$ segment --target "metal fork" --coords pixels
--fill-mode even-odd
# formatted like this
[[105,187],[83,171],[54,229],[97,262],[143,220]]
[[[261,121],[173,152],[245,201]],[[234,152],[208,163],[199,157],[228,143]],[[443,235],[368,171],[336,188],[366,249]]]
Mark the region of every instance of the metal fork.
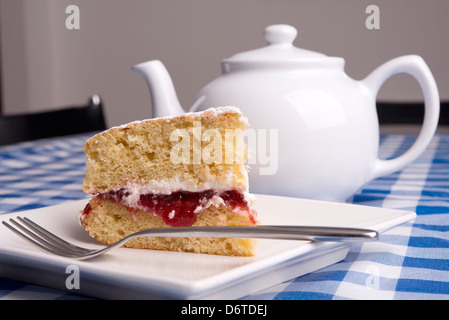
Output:
[[89,259],[107,252],[122,245],[133,238],[146,236],[159,237],[203,237],[226,238],[256,238],[313,241],[346,242],[373,241],[378,239],[379,235],[377,231],[367,229],[351,228],[308,226],[278,226],[274,225],[240,226],[202,227],[190,227],[156,228],[140,231],[130,235],[115,243],[100,249],[90,249],[77,246],[62,239],[37,224],[28,218],[16,217],[17,221],[12,218],[8,222],[2,221],[4,225],[26,240],[43,249],[54,254],[79,260]]

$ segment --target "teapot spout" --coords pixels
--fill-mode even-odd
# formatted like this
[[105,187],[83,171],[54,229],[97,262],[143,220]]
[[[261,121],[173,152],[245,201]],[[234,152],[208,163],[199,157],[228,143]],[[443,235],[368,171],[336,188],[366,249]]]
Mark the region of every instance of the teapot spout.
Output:
[[153,117],[177,116],[185,113],[178,100],[172,80],[167,70],[160,60],[152,60],[135,65],[132,69],[142,75],[146,81],[149,88],[153,107],[152,113]]

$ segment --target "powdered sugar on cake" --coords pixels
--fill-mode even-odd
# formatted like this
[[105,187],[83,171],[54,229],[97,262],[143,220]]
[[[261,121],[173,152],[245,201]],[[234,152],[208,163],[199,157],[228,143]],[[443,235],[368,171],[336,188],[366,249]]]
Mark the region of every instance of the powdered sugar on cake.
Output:
[[[203,114],[208,113],[212,115],[217,116],[224,113],[236,113],[240,115],[240,120],[248,124],[248,121],[239,108],[234,106],[220,106],[216,107],[209,108],[203,111],[197,111],[187,112],[181,116],[190,116],[201,117]],[[124,129],[132,125],[138,124],[149,121],[154,121],[162,119],[168,119],[166,120],[172,119],[179,116],[167,116],[165,117],[159,117],[137,120],[124,124],[119,125],[111,127],[109,130]],[[104,132],[101,132],[87,140],[89,141]]]

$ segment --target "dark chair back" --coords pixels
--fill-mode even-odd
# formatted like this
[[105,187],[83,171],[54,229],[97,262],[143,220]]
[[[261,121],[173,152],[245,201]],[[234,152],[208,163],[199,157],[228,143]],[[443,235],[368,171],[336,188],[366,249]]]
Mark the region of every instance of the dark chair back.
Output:
[[4,145],[8,144],[58,136],[62,136],[93,131],[101,131],[106,129],[105,121],[101,99],[98,95],[93,95],[89,100],[88,105],[67,108],[58,110],[25,114],[0,116],[0,145]]

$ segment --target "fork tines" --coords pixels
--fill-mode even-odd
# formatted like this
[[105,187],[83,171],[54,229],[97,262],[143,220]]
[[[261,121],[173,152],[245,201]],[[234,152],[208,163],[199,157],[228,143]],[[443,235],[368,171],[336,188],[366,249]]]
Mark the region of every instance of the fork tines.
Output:
[[5,221],[1,222],[11,230],[26,240],[43,249],[52,253],[64,256],[70,256],[74,254],[84,253],[90,250],[82,248],[72,244],[64,240],[33,222],[33,221],[26,217],[17,217],[17,222],[14,218],[9,219],[9,223]]

